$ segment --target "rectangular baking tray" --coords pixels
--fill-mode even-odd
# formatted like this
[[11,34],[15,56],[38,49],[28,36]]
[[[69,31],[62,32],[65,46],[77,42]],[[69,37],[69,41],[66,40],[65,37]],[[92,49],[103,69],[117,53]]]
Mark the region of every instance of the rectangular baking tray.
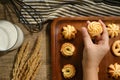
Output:
[[[83,73],[82,70],[82,60],[84,44],[83,43],[81,31],[81,27],[86,27],[87,25],[87,23],[85,23],[89,20],[90,21],[98,21],[100,18],[105,24],[114,23],[120,25],[120,17],[98,17],[93,16],[89,17],[62,17],[54,19],[54,20],[51,25],[51,56],[52,72],[52,80],[67,80],[67,79],[64,78],[62,74],[62,69],[65,64],[70,64],[74,65],[76,69],[76,73],[74,77],[68,80],[81,80],[82,80]],[[118,57],[114,56],[111,50],[110,48],[110,50],[106,56],[105,56],[101,62],[99,67],[99,71],[98,76],[99,74],[99,80],[113,80],[113,79],[109,77],[108,72],[107,74],[108,67],[110,64],[114,64],[115,62],[120,63],[120,57]],[[77,33],[75,39],[69,40],[64,39],[62,33],[61,35],[62,29],[62,27],[68,25],[72,25],[77,29]],[[76,51],[75,49],[75,53],[74,55],[70,57],[66,57],[62,56],[60,51],[61,47],[62,44],[66,42],[69,42],[75,45]],[[116,40],[120,39],[120,33],[119,36],[118,36],[114,38],[110,38],[109,41],[110,47],[111,47],[113,42]]]

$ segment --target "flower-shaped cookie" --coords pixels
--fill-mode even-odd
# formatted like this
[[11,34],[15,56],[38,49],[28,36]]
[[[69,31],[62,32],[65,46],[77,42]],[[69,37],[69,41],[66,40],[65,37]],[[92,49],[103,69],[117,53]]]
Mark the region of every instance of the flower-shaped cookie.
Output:
[[119,25],[115,24],[111,23],[113,24],[108,24],[107,27],[108,33],[111,38],[116,37],[117,37],[120,32],[119,28],[120,30]]
[[63,29],[62,33],[65,39],[69,39],[69,40],[73,38],[75,38],[75,33],[76,35],[77,31],[74,26],[70,25],[66,25],[68,26],[64,26]]
[[103,29],[102,30],[102,26],[99,22],[93,21],[94,22],[90,22],[88,25],[88,31],[91,37],[98,36],[102,33]]
[[113,64],[110,64],[109,67],[108,74],[109,72],[110,76],[116,79],[118,79],[118,78],[120,75],[120,65],[117,63]]

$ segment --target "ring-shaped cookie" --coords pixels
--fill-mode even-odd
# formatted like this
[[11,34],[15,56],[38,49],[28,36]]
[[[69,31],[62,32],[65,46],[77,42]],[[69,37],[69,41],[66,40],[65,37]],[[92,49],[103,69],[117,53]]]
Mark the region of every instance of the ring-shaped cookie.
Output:
[[75,50],[75,46],[73,44],[69,43],[65,43],[61,46],[61,50],[60,50],[63,56],[72,56],[73,55]]
[[74,75],[75,77],[75,73],[76,71],[74,66],[70,64],[68,64],[64,65],[64,67],[62,69],[62,71],[64,78],[69,79],[73,77]]
[[114,54],[114,55],[119,56],[120,56],[120,40],[116,40],[113,44],[112,46],[112,50]]

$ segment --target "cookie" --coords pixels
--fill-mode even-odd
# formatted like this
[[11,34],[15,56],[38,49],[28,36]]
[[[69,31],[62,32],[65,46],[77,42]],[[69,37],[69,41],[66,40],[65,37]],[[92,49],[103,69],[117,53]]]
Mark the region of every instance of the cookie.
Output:
[[76,35],[77,31],[74,26],[70,25],[66,25],[68,26],[64,26],[63,29],[62,34],[64,37],[64,38],[69,40],[73,38],[75,38],[75,33]]
[[118,79],[119,76],[120,78],[120,65],[117,63],[113,64],[110,64],[108,68],[108,72],[110,75],[112,77],[116,79]]
[[120,32],[119,28],[120,30],[119,25],[115,24],[111,23],[113,24],[108,24],[107,27],[108,33],[110,38],[117,37]]
[[63,77],[67,79],[69,79],[75,76],[76,71],[74,66],[70,64],[68,64],[64,65],[64,67],[62,69]]
[[71,43],[65,42],[67,43],[62,44],[60,52],[61,52],[63,56],[72,56],[73,55],[75,50],[75,46]]
[[113,44],[112,46],[112,50],[114,54],[114,55],[119,56],[120,56],[120,40],[116,40]]
[[88,27],[88,33],[89,33],[91,37],[99,36],[103,31],[102,26],[99,22],[94,21],[89,23],[87,29]]

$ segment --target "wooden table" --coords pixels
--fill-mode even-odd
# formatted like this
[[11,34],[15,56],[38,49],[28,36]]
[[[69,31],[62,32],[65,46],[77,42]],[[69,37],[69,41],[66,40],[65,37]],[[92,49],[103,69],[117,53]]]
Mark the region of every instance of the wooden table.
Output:
[[[18,18],[16,16],[12,11],[9,11],[6,15],[4,11],[5,11],[4,7],[1,3],[0,6],[0,20],[7,20],[19,26],[23,31],[25,39],[35,39],[33,38],[39,35],[43,36],[42,37],[41,47],[42,49],[41,48],[42,52],[42,62],[43,62],[39,71],[36,77],[36,80],[50,80],[51,72],[50,57],[50,49],[49,51],[50,47],[49,49],[50,44],[49,35],[50,37],[49,32],[50,31],[47,27],[48,24],[47,23],[44,25],[43,25],[44,27],[40,32],[31,34],[29,33],[31,32],[27,31],[23,24],[20,23]],[[0,80],[10,80],[13,67],[15,59],[18,49],[8,52],[0,52]]]

